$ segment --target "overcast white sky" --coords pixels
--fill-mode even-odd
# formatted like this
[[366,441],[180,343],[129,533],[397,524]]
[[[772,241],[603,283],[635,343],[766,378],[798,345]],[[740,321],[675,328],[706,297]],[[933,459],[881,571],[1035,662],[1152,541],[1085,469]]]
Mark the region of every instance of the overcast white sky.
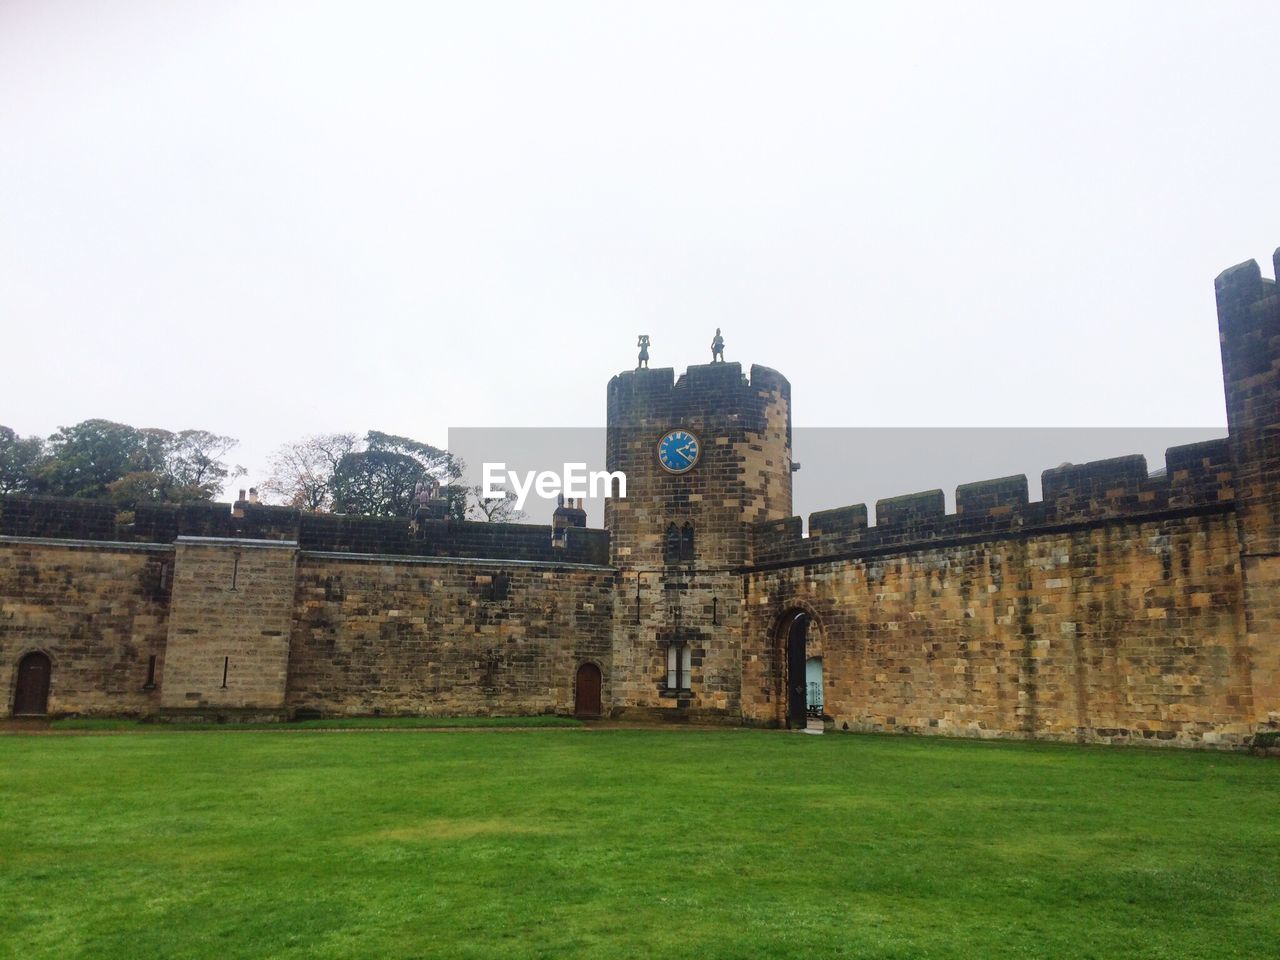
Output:
[[1211,281],[1236,261],[1269,258],[1280,239],[1280,123],[1276,123],[1280,3],[1000,3],[482,3],[0,2],[0,422],[28,435],[94,416],[171,429],[202,427],[242,438],[238,457],[256,483],[273,446],[310,433],[375,428],[443,445],[449,426],[602,425],[607,379],[634,364],[636,333],[650,334],[654,367],[705,362],[714,327],[724,327],[728,359],[772,365],[791,378],[797,426],[1223,426],[1224,416]]

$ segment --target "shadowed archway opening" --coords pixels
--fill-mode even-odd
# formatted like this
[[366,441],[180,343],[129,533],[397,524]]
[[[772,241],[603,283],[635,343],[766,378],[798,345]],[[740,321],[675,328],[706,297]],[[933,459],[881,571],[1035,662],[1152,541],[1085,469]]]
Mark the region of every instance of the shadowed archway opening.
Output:
[[51,673],[51,661],[47,655],[37,650],[27,654],[19,661],[13,706],[13,716],[44,716],[47,712]]
[[796,607],[785,612],[779,620],[777,634],[780,650],[779,662],[781,677],[781,687],[785,694],[785,723],[789,729],[806,729],[808,717],[807,649],[808,632],[812,621],[809,612]]

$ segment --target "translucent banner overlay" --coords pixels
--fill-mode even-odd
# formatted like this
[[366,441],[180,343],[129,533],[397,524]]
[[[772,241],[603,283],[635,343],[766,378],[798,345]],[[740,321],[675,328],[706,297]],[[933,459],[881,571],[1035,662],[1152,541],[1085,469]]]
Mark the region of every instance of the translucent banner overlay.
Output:
[[[874,506],[877,500],[934,489],[943,490],[948,512],[955,510],[955,492],[958,485],[1024,473],[1032,502],[1041,499],[1041,471],[1067,464],[1080,464],[1122,456],[1145,455],[1148,473],[1162,473],[1167,448],[1226,437],[1226,428],[1110,427],[1106,428],[795,428],[792,439],[792,461],[800,466],[793,476],[793,514],[806,518],[813,512],[861,503],[868,505],[871,524],[875,522]],[[601,427],[494,428],[450,428],[447,448],[465,463],[464,481],[469,488],[481,485],[483,466],[500,464],[526,486],[531,476],[544,472],[563,476],[566,464],[581,465],[587,472],[606,470],[606,429]],[[556,504],[555,494],[541,497],[531,485],[520,522],[548,524]],[[584,504],[589,527],[603,527],[604,499],[589,496]],[[659,434],[654,435],[655,456]]]

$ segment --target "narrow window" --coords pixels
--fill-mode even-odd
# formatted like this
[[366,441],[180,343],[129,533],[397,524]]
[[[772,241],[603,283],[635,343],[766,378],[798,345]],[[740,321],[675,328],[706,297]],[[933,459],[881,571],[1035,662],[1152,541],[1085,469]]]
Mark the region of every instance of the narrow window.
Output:
[[155,671],[157,659],[157,655],[150,655],[148,664],[146,681],[144,685],[144,690],[150,690],[155,688]]
[[690,690],[691,650],[687,644],[679,643],[672,643],[667,646],[667,689],[672,690]]
[[510,576],[506,571],[502,571],[493,576],[491,583],[491,601],[503,601],[507,599],[510,585]]
[[664,546],[664,561],[667,563],[675,563],[679,561],[681,549],[681,534],[675,523],[670,523],[666,531]]
[[221,689],[227,689],[227,684],[229,668],[229,657],[224,657],[224,668]]
[[692,561],[694,558],[694,529],[692,523],[686,522],[681,530],[680,545],[680,559],[683,561]]

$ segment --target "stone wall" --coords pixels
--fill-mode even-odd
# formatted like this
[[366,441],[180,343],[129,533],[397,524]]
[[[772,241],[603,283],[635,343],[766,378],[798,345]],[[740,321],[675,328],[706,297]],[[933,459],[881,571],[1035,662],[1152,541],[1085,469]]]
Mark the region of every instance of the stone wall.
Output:
[[1168,449],[1163,471],[1151,476],[1141,455],[1060,467],[1042,473],[1043,501],[1031,503],[1023,475],[962,485],[956,492],[956,514],[946,514],[941,490],[878,501],[874,527],[863,504],[814,513],[805,538],[798,518],[755,525],[753,560],[747,576],[748,646],[744,648],[743,713],[751,723],[785,723],[787,681],[781,626],[797,608],[807,611],[824,654],[824,711],[844,729],[1052,739],[1235,744],[1252,734],[1250,656],[1243,639],[1244,603],[1235,512],[1235,480],[1227,439]]
[[159,688],[147,685],[149,676],[163,676],[173,548],[0,537],[0,687],[5,693],[0,716],[7,715],[12,707],[18,662],[30,651],[44,651],[52,662],[48,710],[54,714],[71,712],[122,715],[152,714],[159,708]]
[[123,539],[117,535],[117,510],[112,504],[88,499],[58,498],[24,495],[0,495],[0,535],[17,537],[112,541]]
[[609,556],[609,535],[605,530],[576,527],[568,529],[562,545],[553,545],[551,525],[445,520],[423,520],[411,525],[400,519],[317,514],[303,514],[298,539],[300,548],[314,551],[390,555],[477,558],[498,558],[549,563],[606,564]]
[[425,520],[414,523],[406,518],[353,516],[302,512],[291,508],[252,503],[195,502],[183,504],[140,504],[128,511],[107,502],[84,499],[0,494],[0,535],[136,543],[172,544],[181,537],[194,537],[291,542],[305,550],[388,555],[488,558],[497,557],[553,563],[605,564],[609,559],[609,534],[603,529],[572,527],[560,544],[553,544],[551,525],[543,525],[446,520]]
[[[744,638],[742,578],[739,572],[691,569],[686,567],[657,571],[630,570],[620,573],[614,632],[615,683],[610,708],[613,715],[630,719],[740,721],[741,657]],[[690,647],[690,683],[681,690],[667,687],[667,648],[672,644]]]
[[280,715],[284,710],[295,580],[296,544],[287,542],[209,538],[179,538],[175,550],[174,584],[167,641],[168,665],[163,677],[161,707],[166,714],[191,713],[224,716],[230,711],[257,716]]
[[614,597],[614,570],[600,567],[414,558],[352,558],[304,553],[300,556],[289,660],[288,704],[291,710],[338,715],[400,714],[507,715],[573,712],[575,671],[584,660],[594,662],[603,672],[603,703],[608,711],[615,686],[610,644]]
[[1167,449],[1163,472],[1149,476],[1145,456],[1130,456],[1045,470],[1040,477],[1044,500],[1029,503],[1026,476],[1007,477],[961,485],[956,492],[957,513],[945,514],[943,491],[937,490],[880,500],[875,506],[877,524],[868,527],[868,509],[863,504],[811,513],[808,537],[802,535],[802,519],[795,517],[754,525],[751,566],[763,568],[822,558],[865,555],[875,552],[891,554],[910,546],[959,544],[1034,530],[1069,529],[1113,519],[1158,518],[1197,512],[1234,510],[1235,502],[1234,472],[1227,438]]
[[1249,652],[1244,641],[1239,546],[1232,512],[1206,510],[1138,521],[1117,520],[935,545],[924,543],[866,550],[864,555],[773,564],[747,575],[750,644],[744,650],[743,711],[750,723],[785,723],[785,658],[779,624],[797,607],[811,613],[824,660],[824,710],[840,729],[1085,741],[1238,745],[1253,733]]
[[612,638],[615,570],[605,566],[299,552],[295,543],[221,538],[180,538],[174,546],[0,537],[0,680],[6,692],[0,716],[12,709],[17,664],[26,653],[40,649],[53,660],[49,714],[164,716],[173,719],[267,719],[302,710],[330,715],[573,713],[575,670],[588,660],[602,669],[604,709],[611,710],[614,693]]

